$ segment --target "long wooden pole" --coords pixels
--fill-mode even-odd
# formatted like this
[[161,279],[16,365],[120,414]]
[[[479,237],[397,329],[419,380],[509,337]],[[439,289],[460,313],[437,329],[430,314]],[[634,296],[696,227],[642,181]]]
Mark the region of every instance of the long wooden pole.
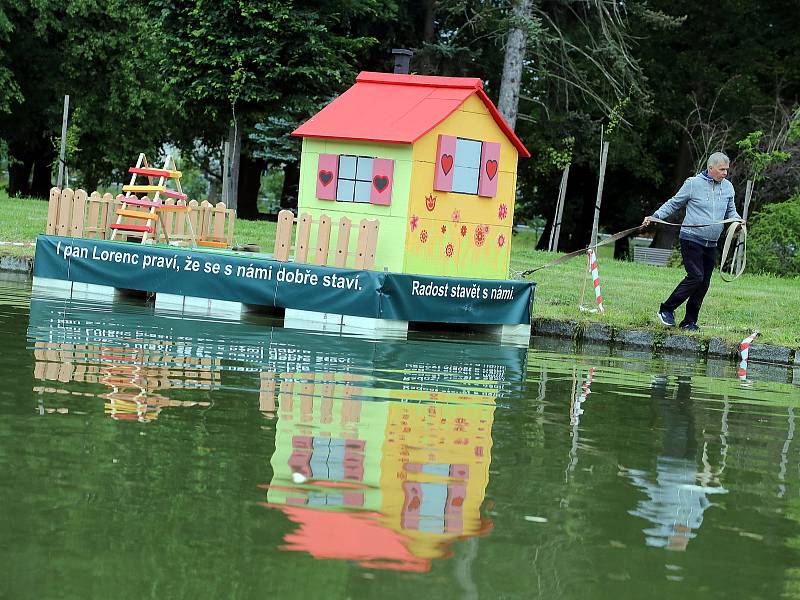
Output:
[[609,147],[609,141],[604,141],[602,147],[599,178],[592,229],[590,245],[596,247],[597,241],[600,211],[606,166]]
[[64,104],[62,122],[61,138],[59,160],[59,165],[57,183],[56,187],[61,188],[64,180],[66,139],[68,122],[69,100],[69,95],[64,95]]
[[[745,196],[743,204],[742,217],[745,221],[747,220],[748,212],[754,186],[754,180],[747,180]],[[739,264],[743,258],[743,253],[740,257],[740,247],[742,246],[741,242],[736,245],[730,265],[731,273],[736,272]]]
[[229,163],[230,143],[225,140],[223,147],[222,181],[222,202],[228,205],[229,189]]
[[566,192],[570,165],[568,164],[563,170],[556,210],[554,222],[551,228],[551,235],[550,239],[549,250],[554,252],[558,250],[560,232]]
[[743,207],[743,211],[742,218],[746,221],[748,216],[749,206],[751,200],[754,184],[754,180],[747,180],[746,185],[746,189]]

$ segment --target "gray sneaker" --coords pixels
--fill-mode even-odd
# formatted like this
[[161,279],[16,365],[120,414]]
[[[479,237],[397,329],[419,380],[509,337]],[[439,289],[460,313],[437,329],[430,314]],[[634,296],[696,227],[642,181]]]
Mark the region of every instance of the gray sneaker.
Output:
[[662,310],[657,313],[659,319],[662,324],[670,327],[674,327],[676,323],[675,322],[674,313],[672,312]]

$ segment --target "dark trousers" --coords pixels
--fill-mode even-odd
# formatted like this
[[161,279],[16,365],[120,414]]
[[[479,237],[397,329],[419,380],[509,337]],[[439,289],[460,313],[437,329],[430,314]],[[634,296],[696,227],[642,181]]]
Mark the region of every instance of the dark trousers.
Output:
[[709,287],[715,265],[716,251],[716,246],[707,247],[685,239],[680,239],[681,254],[687,275],[678,285],[669,297],[661,306],[661,311],[674,312],[683,302],[687,301],[685,316],[681,324],[696,323],[703,300]]

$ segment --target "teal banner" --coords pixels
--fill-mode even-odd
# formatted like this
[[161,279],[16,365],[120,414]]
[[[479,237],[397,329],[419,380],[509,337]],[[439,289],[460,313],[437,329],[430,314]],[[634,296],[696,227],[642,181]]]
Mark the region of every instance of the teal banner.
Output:
[[118,242],[49,236],[38,236],[33,276],[153,292],[233,301],[249,304],[406,321],[495,324],[530,324],[534,282],[466,279],[422,276],[320,266],[271,260],[240,253],[225,253]]
[[530,324],[530,314],[535,284],[531,282],[504,280],[488,280],[401,274],[388,274],[381,291],[383,297],[381,314],[383,318],[422,322],[501,324]]

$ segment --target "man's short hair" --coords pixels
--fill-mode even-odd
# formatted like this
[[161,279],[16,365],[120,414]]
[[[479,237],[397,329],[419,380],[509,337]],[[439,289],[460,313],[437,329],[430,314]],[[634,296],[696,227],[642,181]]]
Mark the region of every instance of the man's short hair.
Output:
[[721,152],[715,152],[708,157],[707,163],[707,167],[716,167],[723,164],[730,165],[730,160],[728,156]]

